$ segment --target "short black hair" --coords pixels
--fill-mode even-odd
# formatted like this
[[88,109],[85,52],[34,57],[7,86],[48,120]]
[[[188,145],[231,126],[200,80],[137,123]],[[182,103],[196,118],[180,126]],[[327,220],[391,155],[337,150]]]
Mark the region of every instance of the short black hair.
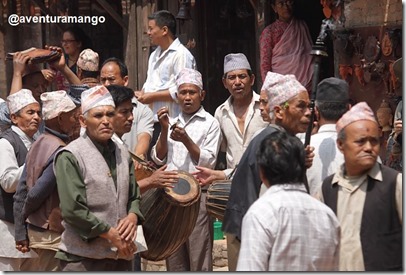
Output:
[[97,78],[99,75],[99,71],[89,71],[81,69],[82,71],[82,77],[85,78]]
[[176,36],[176,19],[174,15],[170,12],[167,10],[160,10],[148,16],[149,21],[150,20],[155,20],[157,26],[161,28],[165,26],[167,26],[169,30],[173,36]]
[[316,100],[316,105],[321,116],[325,119],[331,121],[338,121],[342,116],[345,113],[349,110],[349,103],[347,102],[317,102]]
[[264,175],[271,185],[290,183],[303,183],[305,172],[305,152],[303,143],[296,137],[281,131],[277,131],[266,136],[260,145],[256,155],[257,164],[262,171]]
[[112,96],[114,102],[116,107],[117,107],[124,102],[128,100],[132,100],[132,99],[134,96],[134,91],[131,89],[127,87],[119,85],[110,85],[106,87],[109,91]]
[[112,62],[118,65],[120,72],[121,77],[124,78],[126,76],[128,76],[128,69],[125,63],[121,60],[120,59],[115,57],[112,57],[105,60],[100,68],[103,68],[104,65],[110,62]]

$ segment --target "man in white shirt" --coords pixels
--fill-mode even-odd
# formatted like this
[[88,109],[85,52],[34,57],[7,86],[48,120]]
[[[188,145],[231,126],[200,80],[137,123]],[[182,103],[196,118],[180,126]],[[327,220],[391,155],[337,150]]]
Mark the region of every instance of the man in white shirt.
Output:
[[283,131],[276,131],[263,138],[256,154],[257,163],[261,180],[268,188],[264,195],[254,202],[249,209],[243,219],[242,225],[241,246],[238,260],[237,271],[337,271],[340,239],[340,225],[333,211],[308,194],[302,180],[305,173],[305,151],[299,139]]
[[[162,130],[157,143],[152,149],[151,155],[153,160],[159,165],[168,164],[168,170],[182,170],[190,173],[196,171],[195,165],[210,168],[214,168],[220,144],[220,127],[218,122],[213,116],[206,112],[201,104],[205,96],[205,92],[203,89],[202,78],[200,73],[194,69],[184,68],[177,77],[178,93],[178,98],[182,111],[179,116],[173,119],[169,118],[167,106],[159,109],[157,114],[161,124]],[[198,217],[193,231],[186,242],[173,254],[166,261],[168,271],[213,271],[212,255],[213,243],[213,220],[208,214],[206,208],[206,196],[207,188],[203,188],[200,199],[200,207]]]
[[344,158],[342,154],[337,148],[336,143],[337,133],[335,128],[335,124],[345,112],[349,110],[350,106],[349,101],[349,86],[346,81],[334,77],[330,77],[321,81],[318,85],[315,104],[315,112],[319,126],[318,132],[311,136],[310,145],[315,148],[314,154],[313,165],[306,171],[309,187],[310,194],[313,195],[317,192],[323,181],[326,177],[336,172],[339,166],[344,162]]
[[143,86],[141,91],[136,91],[135,94],[139,102],[149,105],[154,115],[154,131],[150,148],[154,145],[161,130],[159,121],[156,115],[158,110],[163,107],[167,107],[169,111],[168,114],[170,118],[177,117],[181,111],[176,94],[177,94],[176,77],[183,68],[189,68],[196,69],[196,64],[195,59],[188,49],[184,46],[176,36],[176,20],[173,14],[166,10],[159,10],[148,17],[148,33],[152,45],[158,46],[149,58],[148,65],[147,78]]

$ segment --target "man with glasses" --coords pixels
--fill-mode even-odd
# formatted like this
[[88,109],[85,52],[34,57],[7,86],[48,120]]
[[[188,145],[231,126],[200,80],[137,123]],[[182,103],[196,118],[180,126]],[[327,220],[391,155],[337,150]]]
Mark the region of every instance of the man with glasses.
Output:
[[[230,93],[230,97],[216,109],[215,118],[219,121],[222,134],[222,142],[220,150],[226,153],[227,169],[222,171],[220,170],[214,170],[202,167],[196,167],[200,171],[196,175],[202,185],[210,184],[212,181],[225,179],[229,176],[240,160],[252,137],[257,131],[266,127],[269,123],[262,120],[260,108],[260,96],[252,90],[255,79],[255,75],[252,73],[251,68],[246,56],[242,53],[232,53],[225,56],[224,61],[224,73],[222,81],[224,86]],[[227,236],[228,266],[230,271],[236,271],[237,258],[239,246],[239,242],[235,240],[235,236],[231,235]]]
[[[233,178],[229,197],[223,221],[223,231],[227,233],[227,236],[233,236],[235,258],[238,259],[241,239],[241,230],[242,220],[249,207],[258,198],[260,190],[261,182],[259,175],[259,170],[256,161],[256,154],[260,144],[267,135],[276,131],[283,131],[293,136],[298,133],[305,132],[310,121],[310,117],[311,113],[308,107],[310,102],[307,91],[296,79],[294,75],[284,75],[268,72],[268,73],[261,90],[267,93],[268,106],[270,111],[270,118],[274,123],[265,128],[252,139],[241,158]],[[309,145],[306,149],[306,168],[311,166],[313,155],[312,150]]]
[[276,15],[277,20],[265,28],[262,32],[260,38],[260,63],[261,75],[263,82],[268,71],[270,71],[281,74],[293,74],[302,85],[309,91],[311,90],[311,82],[313,73],[312,58],[310,54],[312,47],[312,40],[307,26],[305,22],[294,17],[294,0],[272,0],[271,5]]

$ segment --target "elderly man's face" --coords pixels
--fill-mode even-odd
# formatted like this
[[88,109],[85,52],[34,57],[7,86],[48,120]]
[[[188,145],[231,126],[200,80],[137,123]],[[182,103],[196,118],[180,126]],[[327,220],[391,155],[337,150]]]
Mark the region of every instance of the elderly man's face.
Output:
[[79,136],[78,134],[80,130],[79,116],[80,112],[80,108],[76,106],[76,108],[68,112],[64,112],[60,114],[59,113],[59,117],[58,121],[60,126],[61,132],[69,136],[69,137],[73,137],[75,138]]
[[85,128],[88,136],[93,140],[102,144],[106,144],[113,134],[113,126],[112,122],[115,115],[115,108],[111,106],[99,106],[89,110],[86,115],[81,115],[80,118],[81,126]]
[[133,106],[131,100],[127,100],[116,107],[116,110],[115,115],[113,121],[113,127],[114,131],[120,138],[126,133],[130,132],[134,118],[133,113]]
[[10,117],[13,124],[20,128],[25,134],[32,138],[37,131],[42,120],[41,113],[41,109],[39,104],[37,103],[31,103],[23,108],[16,114],[11,114]]
[[252,86],[254,83],[256,77],[252,74],[250,77],[246,69],[241,70],[236,70],[228,72],[225,79],[223,77],[223,83],[224,87],[228,90],[235,100],[239,100],[244,99],[248,97],[252,94]]
[[267,93],[265,90],[261,90],[260,95],[260,102],[259,107],[263,121],[267,122],[271,122],[271,119],[269,115],[270,112],[270,108]]
[[122,77],[121,74],[119,66],[114,62],[108,62],[101,68],[100,75],[100,81],[104,86],[108,86],[113,84],[123,86],[127,86],[128,82],[128,76]]
[[307,91],[303,91],[294,97],[289,100],[286,107],[276,106],[276,111],[275,115],[277,119],[277,122],[291,134],[294,135],[305,132],[310,122],[310,118],[311,114],[309,107],[310,102]]
[[190,84],[186,83],[179,86],[177,96],[179,103],[180,107],[182,108],[182,112],[186,113],[187,114],[192,114],[199,110],[200,107],[205,95],[205,91],[204,90],[200,92],[200,91],[199,87],[193,84]]
[[379,128],[377,123],[369,120],[360,120],[350,124],[344,128],[345,134],[345,140],[339,139],[337,141],[338,149],[344,154],[346,171],[349,176],[358,176],[363,174],[375,165],[380,150],[379,133]]

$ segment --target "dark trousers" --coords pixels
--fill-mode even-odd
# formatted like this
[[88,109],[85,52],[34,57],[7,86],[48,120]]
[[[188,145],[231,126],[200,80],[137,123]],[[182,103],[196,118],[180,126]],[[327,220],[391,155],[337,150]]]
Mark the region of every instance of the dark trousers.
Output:
[[60,260],[60,270],[63,271],[132,271],[132,261],[129,261],[121,259],[116,260],[112,259],[92,259],[86,258],[82,260],[77,262],[69,262]]

